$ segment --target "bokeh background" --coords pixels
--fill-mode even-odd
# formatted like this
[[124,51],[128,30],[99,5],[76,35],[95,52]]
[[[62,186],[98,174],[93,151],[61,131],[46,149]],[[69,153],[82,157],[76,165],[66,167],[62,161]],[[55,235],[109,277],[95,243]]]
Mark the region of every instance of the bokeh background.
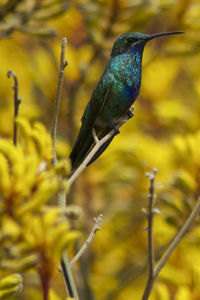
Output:
[[[92,219],[100,213],[104,215],[102,230],[97,233],[93,242],[78,264],[73,268],[81,300],[113,300],[140,299],[143,291],[147,274],[147,247],[146,218],[141,209],[148,206],[147,198],[149,181],[144,173],[155,167],[159,170],[155,181],[163,186],[156,188],[156,206],[161,211],[161,215],[155,217],[154,229],[157,259],[161,255],[171,239],[182,225],[194,206],[200,191],[200,54],[200,0],[139,0],[135,1],[121,0],[31,0],[11,1],[0,1],[0,135],[3,140],[12,140],[13,128],[13,81],[6,76],[8,69],[17,73],[19,84],[19,94],[22,101],[20,108],[20,117],[30,123],[41,122],[47,129],[40,129],[47,140],[50,132],[54,99],[55,99],[61,41],[64,36],[68,39],[66,54],[68,64],[65,73],[57,138],[57,152],[60,159],[66,158],[69,154],[80,126],[80,120],[84,109],[108,61],[113,42],[120,34],[133,31],[152,33],[176,30],[183,30],[186,34],[157,39],[148,43],[144,51],[142,82],[141,92],[135,104],[135,115],[121,128],[120,133],[102,156],[82,173],[68,195],[68,204],[78,205],[82,211],[78,219],[70,221],[71,230],[78,230],[80,234],[74,247],[77,248],[84,242],[92,227]],[[198,221],[174,252],[158,278],[151,295],[150,300],[200,300],[200,243],[199,226]],[[15,299],[42,299],[42,295],[36,263],[29,264],[24,267],[11,263],[22,258],[21,250],[9,256],[9,250],[17,242],[14,237],[17,233],[16,228],[13,223],[9,232],[10,242],[6,241],[7,250],[2,252],[2,269],[0,273],[1,277],[13,273],[21,273],[24,282],[22,292]],[[51,275],[51,299],[64,299],[64,289],[62,279],[54,264],[54,271]],[[7,211],[2,209],[1,215],[5,229],[11,220],[19,226],[22,215]],[[5,191],[1,184],[1,199],[7,199]],[[39,154],[40,158],[50,159],[49,154]],[[24,195],[21,191],[19,204],[23,205]],[[20,147],[26,146],[23,139],[19,137]],[[72,258],[75,248],[71,246],[69,251]],[[4,248],[5,237],[2,233],[1,244]],[[27,174],[24,169],[21,184]],[[43,151],[49,142],[43,142]],[[32,187],[29,192],[33,195],[35,191]],[[22,159],[26,159],[30,148]],[[5,177],[2,171],[0,181]],[[28,123],[21,128],[28,128]],[[50,201],[45,200],[47,206]]]

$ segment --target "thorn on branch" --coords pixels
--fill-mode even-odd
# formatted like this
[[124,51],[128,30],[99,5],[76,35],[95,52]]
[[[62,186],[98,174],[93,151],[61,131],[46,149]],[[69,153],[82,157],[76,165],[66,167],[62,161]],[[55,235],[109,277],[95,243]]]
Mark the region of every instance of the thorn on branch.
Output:
[[68,61],[66,59],[64,62],[64,68],[68,66]]
[[101,223],[103,218],[103,214],[100,214],[97,218],[93,218],[94,223],[96,224],[100,224]]
[[157,183],[155,183],[154,186],[156,188],[163,188],[163,184]]
[[142,231],[144,232],[148,232],[149,231],[149,227],[145,227],[145,229],[144,227]]
[[93,233],[95,233],[100,230],[101,230],[101,229],[100,225],[103,219],[103,214],[100,214],[97,218],[93,218],[94,226],[94,228],[93,228],[95,232]]
[[145,175],[147,177],[151,180],[155,180],[155,179],[157,172],[157,168],[155,168],[151,171],[153,172],[146,172]]
[[145,216],[149,215],[148,214],[147,209],[146,208],[142,208],[141,210],[143,214],[144,213]]
[[162,214],[160,210],[157,208],[153,208],[153,214],[161,215]]

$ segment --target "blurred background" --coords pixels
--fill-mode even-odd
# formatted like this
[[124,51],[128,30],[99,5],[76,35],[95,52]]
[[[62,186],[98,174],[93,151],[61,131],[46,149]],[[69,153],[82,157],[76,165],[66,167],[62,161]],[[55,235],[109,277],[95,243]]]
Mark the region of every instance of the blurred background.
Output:
[[[68,156],[77,135],[83,111],[108,61],[113,43],[118,36],[124,33],[134,31],[145,33],[153,33],[176,30],[182,30],[186,34],[156,39],[148,43],[144,51],[141,93],[135,103],[135,115],[121,128],[120,133],[102,156],[82,173],[70,192],[67,203],[79,205],[82,210],[80,217],[72,223],[71,227],[82,232],[76,245],[77,249],[85,240],[93,225],[92,219],[100,213],[104,215],[102,229],[95,237],[94,241],[75,268],[75,277],[82,300],[113,300],[140,299],[144,288],[147,272],[147,246],[146,219],[141,210],[149,204],[147,198],[149,182],[144,173],[158,167],[156,182],[163,186],[156,188],[156,206],[161,211],[161,215],[155,217],[154,229],[157,259],[161,255],[171,239],[184,222],[195,204],[200,190],[200,57],[200,0],[98,0],[31,0],[5,1],[1,0],[0,6],[0,137],[11,139],[13,128],[13,101],[12,80],[7,78],[6,74],[9,69],[17,74],[19,82],[19,94],[21,99],[20,114],[31,122],[41,121],[50,133],[53,106],[56,90],[61,40],[66,36],[68,40],[66,55],[68,63],[65,73],[61,108],[59,119],[57,141],[57,152],[60,159]],[[175,251],[157,280],[150,299],[155,300],[195,300],[200,299],[200,261],[199,248],[200,242],[199,227],[196,223],[193,229]],[[31,276],[31,269],[24,276],[25,286],[23,291],[17,299],[41,299],[37,278]],[[64,299],[63,283],[59,274],[55,274],[52,283],[59,299]],[[73,257],[74,250],[70,250]]]

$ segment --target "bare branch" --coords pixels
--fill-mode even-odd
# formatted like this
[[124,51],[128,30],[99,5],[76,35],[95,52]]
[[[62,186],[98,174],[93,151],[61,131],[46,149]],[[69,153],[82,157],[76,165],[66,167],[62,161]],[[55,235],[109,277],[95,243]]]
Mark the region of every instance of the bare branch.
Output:
[[[61,49],[60,68],[58,78],[56,96],[54,108],[53,113],[52,126],[51,133],[53,148],[53,157],[52,164],[55,165],[57,161],[57,157],[55,147],[56,136],[57,130],[57,126],[60,104],[61,98],[61,94],[63,82],[64,70],[65,68],[68,64],[66,60],[65,59],[65,54],[67,42],[67,38],[64,37],[62,40]],[[67,253],[65,250],[62,254],[61,261],[61,271],[63,278],[67,295],[70,297],[74,298],[75,300],[79,300],[78,294],[76,288],[73,278],[72,272],[71,271]],[[65,210],[66,206],[66,189],[65,191],[64,189],[59,192],[58,197],[58,206],[64,210]]]
[[189,230],[193,222],[199,213],[200,211],[200,197],[199,197],[197,202],[190,215],[183,225],[179,231],[175,236],[167,249],[160,260],[157,264],[155,268],[154,275],[154,280],[155,280],[159,273],[166,263],[174,250],[178,245],[181,241],[185,235]]
[[13,71],[9,70],[7,73],[8,78],[13,77],[14,81],[14,87],[13,85],[14,95],[14,120],[13,137],[13,144],[17,146],[18,130],[16,119],[18,115],[19,111],[19,106],[21,102],[21,99],[19,99],[18,94],[18,80],[16,75]]
[[154,270],[154,263],[155,259],[154,246],[153,229],[153,225],[154,207],[154,183],[157,171],[157,170],[155,167],[149,177],[150,181],[149,192],[149,204],[148,223],[148,248],[149,256],[149,278],[150,280],[153,276]]
[[111,130],[110,132],[95,144],[95,145],[86,157],[82,163],[76,170],[68,180],[68,183],[70,187],[72,184],[77,178],[80,174],[87,166],[87,165],[94,156],[96,153],[105,142],[111,137],[115,134],[115,130]]
[[[66,292],[67,296],[74,298],[75,300],[79,300],[79,298],[76,287],[73,277],[73,275],[71,271],[70,264],[67,253],[66,251],[63,251],[61,259],[61,269],[59,266],[58,268],[62,275],[64,282]],[[67,195],[66,189],[64,189],[60,191],[58,195],[58,204],[62,211],[65,211],[66,207],[66,193]],[[61,218],[64,218],[64,214],[61,214]]]
[[190,215],[185,222],[179,231],[172,240],[169,246],[163,255],[160,260],[156,265],[154,269],[154,274],[150,281],[149,279],[145,288],[144,293],[142,297],[142,300],[146,300],[148,299],[152,289],[154,283],[160,272],[164,266],[175,249],[179,244],[182,240],[185,235],[189,230],[193,222],[199,213],[200,211],[200,197],[199,197],[197,202]]
[[86,250],[88,246],[92,241],[97,231],[101,230],[100,224],[101,224],[103,218],[103,214],[100,214],[98,217],[93,219],[94,223],[92,230],[86,241],[78,252],[75,256],[71,261],[70,264],[71,269],[72,267],[83,254]]
[[55,148],[56,134],[57,130],[57,126],[59,111],[61,98],[61,94],[63,82],[64,70],[65,68],[68,64],[66,60],[65,59],[65,54],[67,42],[67,38],[65,36],[62,40],[61,51],[60,65],[60,69],[58,78],[56,96],[55,103],[53,113],[52,125],[51,134],[53,146],[53,164],[54,166],[57,161],[57,157]]
[[[149,207],[148,212],[145,210],[143,210],[147,216],[148,220],[148,229],[147,227],[148,235],[148,254],[149,272],[148,279],[146,284],[145,291],[148,290],[153,279],[154,275],[155,251],[154,248],[153,225],[154,209],[154,186],[155,178],[157,173],[157,169],[155,167],[152,172],[148,173],[146,173],[146,176],[149,178],[150,182],[148,198],[149,198]],[[147,298],[142,298],[143,300]]]
[[70,267],[69,258],[68,260],[67,252],[65,251],[62,256],[61,263],[63,279],[64,279],[65,287],[67,291],[68,296],[71,297],[76,300],[79,300],[79,297],[76,288],[73,278],[72,273]]

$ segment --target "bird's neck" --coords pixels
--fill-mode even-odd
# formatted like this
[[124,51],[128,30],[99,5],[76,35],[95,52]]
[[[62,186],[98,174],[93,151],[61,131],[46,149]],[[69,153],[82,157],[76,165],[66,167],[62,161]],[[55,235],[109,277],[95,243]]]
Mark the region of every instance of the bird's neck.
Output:
[[145,44],[138,43],[134,45],[132,45],[134,46],[130,48],[130,52],[129,52],[130,54],[133,58],[135,62],[139,65],[141,65],[142,61],[143,52]]

